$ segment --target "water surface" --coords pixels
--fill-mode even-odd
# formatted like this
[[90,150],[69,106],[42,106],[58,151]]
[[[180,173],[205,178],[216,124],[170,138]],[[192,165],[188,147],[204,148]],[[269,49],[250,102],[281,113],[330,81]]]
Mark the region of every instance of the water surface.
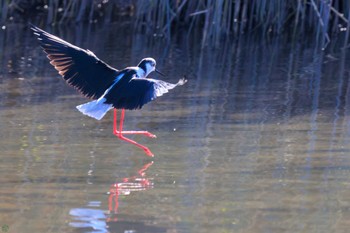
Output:
[[138,136],[133,138],[151,149],[156,156],[150,159],[138,148],[117,139],[112,133],[112,112],[100,121],[83,116],[74,107],[87,101],[64,83],[50,65],[26,25],[9,25],[0,33],[0,122],[1,126],[0,143],[1,152],[0,175],[0,226],[9,226],[9,232],[274,232],[346,232],[350,225],[350,173],[349,74],[347,53],[336,44],[321,52],[312,42],[295,43],[283,37],[272,40],[264,40],[257,36],[243,36],[232,43],[222,43],[215,49],[201,49],[196,35],[177,34],[169,41],[161,37],[133,33],[126,24],[86,26],[77,25],[45,29],[83,48],[88,48],[109,64],[118,68],[138,63],[143,57],[151,56],[157,59],[157,67],[167,75],[166,81],[175,82],[184,75],[189,79],[187,84],[174,90],[146,106],[140,111],[127,111],[125,129],[148,130],[158,136],[157,140]]

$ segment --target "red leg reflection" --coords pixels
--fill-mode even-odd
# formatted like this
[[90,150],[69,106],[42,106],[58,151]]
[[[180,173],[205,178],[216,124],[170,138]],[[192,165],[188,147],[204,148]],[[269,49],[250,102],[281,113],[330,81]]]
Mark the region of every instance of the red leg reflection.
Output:
[[152,157],[154,156],[152,152],[146,147],[130,139],[123,136],[123,134],[141,134],[150,137],[154,138],[157,136],[146,131],[123,131],[123,123],[124,119],[125,111],[126,110],[122,109],[119,126],[119,130],[118,131],[117,124],[117,109],[114,109],[114,117],[113,134],[115,135],[120,139],[128,142],[135,145],[140,148],[143,149],[148,156]]
[[[154,179],[150,178],[146,178],[146,170],[153,164],[153,160],[149,163],[145,164],[142,168],[137,171],[138,175],[134,175],[136,176],[122,178],[122,180],[111,185],[109,192],[108,204],[109,212],[112,214],[118,214],[119,202],[119,196],[121,195],[125,196],[129,195],[133,192],[139,191],[143,191],[148,189],[153,188],[154,184],[152,180]],[[117,217],[116,216],[114,218],[110,218],[106,221],[117,221]]]
[[[109,199],[108,201],[109,211],[115,213],[115,214],[118,213],[119,202],[118,199],[119,196],[118,183],[114,184],[113,184],[110,189]],[[113,205],[113,200],[114,202],[114,208]]]

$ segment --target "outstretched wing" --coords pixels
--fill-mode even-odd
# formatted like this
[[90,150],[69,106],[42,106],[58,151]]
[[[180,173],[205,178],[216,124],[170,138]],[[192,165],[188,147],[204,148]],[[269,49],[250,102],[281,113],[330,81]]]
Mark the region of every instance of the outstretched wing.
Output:
[[110,90],[104,97],[106,99],[105,103],[112,104],[114,108],[121,109],[128,109],[130,110],[135,109],[139,109],[145,104],[166,93],[177,86],[185,84],[187,81],[185,78],[181,79],[175,84],[170,83],[160,80],[151,79],[143,78],[132,78],[129,82],[121,85],[117,85]]
[[111,67],[95,56],[91,51],[82,49],[44,31],[33,25],[31,27],[40,42],[41,46],[48,55],[47,56],[52,64],[58,72],[68,84],[74,87],[80,92],[87,97],[95,99],[103,95],[106,89],[111,85],[118,74],[118,70]]

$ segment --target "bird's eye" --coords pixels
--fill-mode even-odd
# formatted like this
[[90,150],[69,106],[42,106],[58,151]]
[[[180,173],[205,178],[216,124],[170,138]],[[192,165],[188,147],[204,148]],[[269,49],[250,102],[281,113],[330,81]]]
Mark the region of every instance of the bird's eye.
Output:
[[150,64],[152,65],[153,68],[155,65],[155,63]]

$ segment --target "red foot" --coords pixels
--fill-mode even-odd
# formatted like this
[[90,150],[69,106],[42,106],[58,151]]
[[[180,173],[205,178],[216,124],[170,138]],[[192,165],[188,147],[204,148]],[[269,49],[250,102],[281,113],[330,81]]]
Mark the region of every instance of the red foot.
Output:
[[115,133],[128,134],[137,134],[144,135],[151,138],[156,138],[156,135],[153,134],[147,131],[125,131],[119,132],[121,131],[115,131]]
[[117,132],[114,133],[116,137],[117,136],[120,139],[135,145],[136,146],[144,150],[146,154],[147,155],[151,157],[154,157],[154,155],[150,150],[150,149],[130,139],[125,137],[117,131]]

